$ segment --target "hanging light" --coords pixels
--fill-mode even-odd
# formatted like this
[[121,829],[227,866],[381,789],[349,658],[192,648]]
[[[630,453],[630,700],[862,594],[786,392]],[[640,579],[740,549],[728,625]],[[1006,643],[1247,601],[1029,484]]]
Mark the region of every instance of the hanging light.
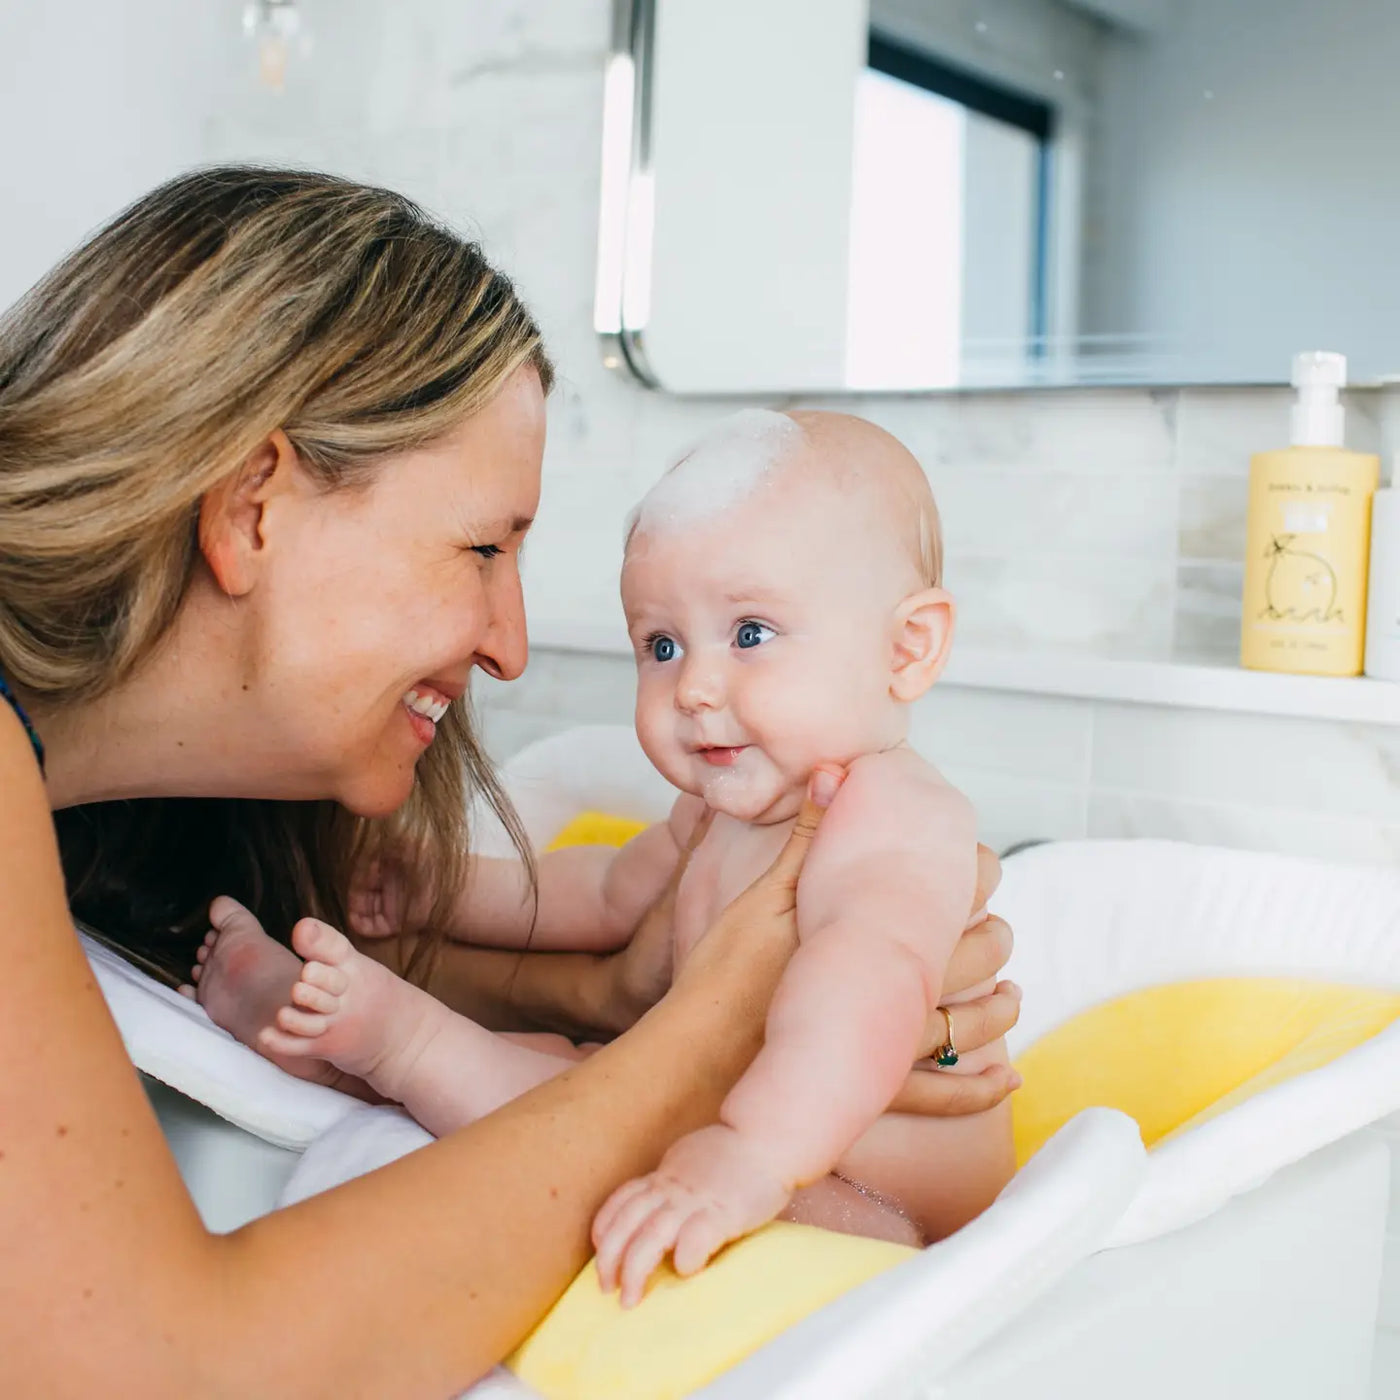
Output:
[[279,91],[284,87],[287,64],[294,47],[304,52],[310,43],[296,0],[250,0],[244,10],[243,21],[244,33],[253,42],[256,51],[258,78],[264,86]]

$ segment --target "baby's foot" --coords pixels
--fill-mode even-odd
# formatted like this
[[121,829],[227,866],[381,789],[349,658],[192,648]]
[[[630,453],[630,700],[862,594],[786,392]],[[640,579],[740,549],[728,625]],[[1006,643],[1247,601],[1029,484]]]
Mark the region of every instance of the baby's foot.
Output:
[[295,953],[267,935],[253,914],[232,898],[220,897],[209,908],[212,928],[197,953],[189,984],[180,987],[181,993],[197,1001],[217,1025],[294,1076],[365,1097],[365,1089],[327,1060],[302,1053],[292,1057],[271,1052],[261,1043],[262,1032],[274,1024],[278,1011],[286,1006],[302,972],[302,963]]
[[342,933],[322,922],[311,918],[301,920],[292,931],[293,948],[306,959],[293,986],[272,1019],[258,1034],[258,1048],[271,1055],[320,1058],[369,1082],[377,1090],[395,1099],[407,1062],[418,1055],[424,994],[377,962],[359,953]]

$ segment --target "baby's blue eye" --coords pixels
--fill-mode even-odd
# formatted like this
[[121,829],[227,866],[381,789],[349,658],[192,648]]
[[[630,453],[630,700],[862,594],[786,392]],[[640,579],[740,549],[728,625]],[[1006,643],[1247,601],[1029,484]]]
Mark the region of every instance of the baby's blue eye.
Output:
[[660,635],[651,639],[649,644],[652,656],[658,662],[667,662],[675,658],[677,651],[676,643],[671,637]]
[[746,621],[741,623],[737,631],[735,640],[737,646],[743,649],[751,649],[760,645],[774,635],[774,630],[754,621]]

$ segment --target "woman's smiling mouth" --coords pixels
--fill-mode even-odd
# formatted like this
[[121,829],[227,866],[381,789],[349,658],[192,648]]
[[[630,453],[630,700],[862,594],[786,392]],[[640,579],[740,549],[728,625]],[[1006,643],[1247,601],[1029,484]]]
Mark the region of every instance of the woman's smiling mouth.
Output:
[[402,700],[415,734],[425,747],[430,745],[436,733],[436,728],[450,706],[451,698],[435,688],[426,684],[421,683],[407,691]]

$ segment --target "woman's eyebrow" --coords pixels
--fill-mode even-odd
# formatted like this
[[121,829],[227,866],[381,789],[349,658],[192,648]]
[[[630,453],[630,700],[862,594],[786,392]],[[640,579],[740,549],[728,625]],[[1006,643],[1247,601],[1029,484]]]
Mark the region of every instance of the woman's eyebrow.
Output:
[[488,537],[521,533],[527,532],[534,522],[534,517],[503,517],[488,521],[476,523],[472,532],[477,535]]

